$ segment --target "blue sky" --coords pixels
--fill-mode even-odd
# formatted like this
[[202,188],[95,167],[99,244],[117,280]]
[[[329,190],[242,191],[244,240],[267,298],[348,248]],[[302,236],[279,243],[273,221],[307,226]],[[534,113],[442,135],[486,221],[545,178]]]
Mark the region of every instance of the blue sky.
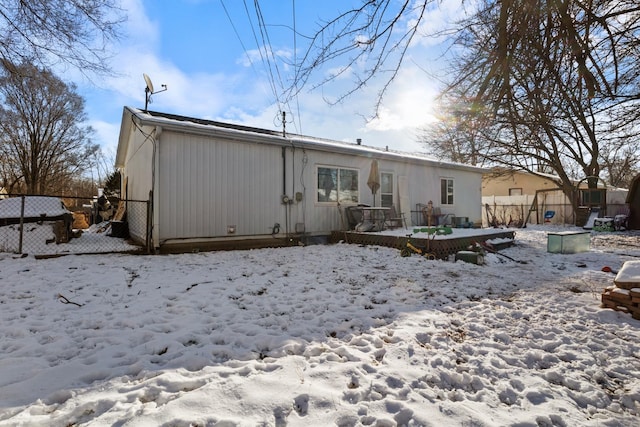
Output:
[[[224,121],[271,129],[280,129],[277,119],[280,108],[286,111],[291,122],[287,123],[287,131],[354,143],[360,137],[364,144],[410,152],[423,151],[422,146],[416,142],[417,129],[432,119],[432,104],[439,88],[436,80],[423,70],[434,71],[440,67],[430,39],[419,40],[411,50],[409,58],[385,99],[379,120],[364,120],[372,115],[379,87],[371,85],[338,105],[331,106],[324,101],[343,94],[349,83],[348,78],[312,91],[307,87],[287,106],[279,107],[277,99],[294,75],[295,69],[289,64],[307,48],[305,37],[293,37],[294,13],[297,33],[312,35],[323,20],[331,19],[350,5],[360,4],[359,0],[262,0],[260,4],[272,49],[282,60],[272,72],[277,73],[275,93],[269,78],[269,66],[261,59],[254,31],[259,34],[253,0],[121,0],[128,17],[122,39],[113,49],[111,64],[116,75],[96,79],[92,82],[77,77],[78,91],[85,99],[90,124],[96,131],[95,141],[102,145],[109,156],[115,155],[123,105],[144,108],[144,72],[150,76],[157,92],[164,83],[169,89],[153,96],[149,109],[200,118]],[[425,21],[426,25],[442,22],[455,16],[458,0],[446,0],[443,7]],[[320,79],[328,70],[319,70],[315,78]],[[64,77],[74,80],[72,72]]]

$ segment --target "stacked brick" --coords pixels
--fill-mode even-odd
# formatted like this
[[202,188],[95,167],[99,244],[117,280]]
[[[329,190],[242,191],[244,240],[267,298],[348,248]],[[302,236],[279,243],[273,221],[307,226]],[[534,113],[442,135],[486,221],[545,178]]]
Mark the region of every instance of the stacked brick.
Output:
[[614,286],[606,287],[602,293],[602,306],[631,314],[634,319],[640,320],[640,261],[626,261],[614,279]]

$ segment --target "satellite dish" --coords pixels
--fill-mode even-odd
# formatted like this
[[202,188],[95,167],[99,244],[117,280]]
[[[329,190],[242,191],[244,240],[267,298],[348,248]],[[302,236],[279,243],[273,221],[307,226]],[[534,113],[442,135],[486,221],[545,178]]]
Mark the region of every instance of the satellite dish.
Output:
[[146,90],[148,90],[148,92],[152,93],[154,92],[154,88],[151,80],[149,76],[145,73],[143,73],[143,76],[146,83]]
[[151,102],[151,95],[155,94],[156,93],[162,92],[167,90],[167,86],[165,84],[161,85],[163,89],[157,92],[154,91],[153,83],[152,82],[149,76],[145,73],[143,73],[143,77],[145,81],[146,85],[145,90],[145,107],[144,111],[146,112],[147,111],[148,103]]

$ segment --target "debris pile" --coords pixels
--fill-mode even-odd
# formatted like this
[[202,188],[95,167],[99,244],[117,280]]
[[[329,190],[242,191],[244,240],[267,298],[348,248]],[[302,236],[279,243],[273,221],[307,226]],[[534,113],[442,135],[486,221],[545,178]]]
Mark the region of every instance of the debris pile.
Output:
[[602,306],[608,308],[629,313],[635,319],[640,320],[640,261],[626,261],[614,279],[614,285],[604,289],[601,296],[602,300]]
[[73,226],[72,224],[73,229],[88,229],[89,227],[90,222],[90,218],[88,213],[83,211],[76,211],[74,212],[73,213]]

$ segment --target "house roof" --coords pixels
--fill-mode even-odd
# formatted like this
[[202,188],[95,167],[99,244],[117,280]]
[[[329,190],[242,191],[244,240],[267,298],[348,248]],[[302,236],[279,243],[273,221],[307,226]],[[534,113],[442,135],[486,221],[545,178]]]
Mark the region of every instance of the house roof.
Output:
[[243,142],[250,142],[283,146],[291,146],[330,152],[364,156],[381,159],[400,160],[411,163],[420,163],[445,168],[463,170],[479,173],[484,173],[486,169],[474,166],[457,163],[441,161],[421,153],[409,153],[393,150],[308,136],[289,133],[283,136],[282,132],[234,124],[151,111],[144,111],[130,107],[124,107],[116,159],[116,168],[123,168],[124,164],[128,139],[133,126],[155,126],[163,129],[202,135]]
[[[518,174],[531,176],[535,176],[552,181],[558,184],[561,182],[561,178],[557,175],[547,173],[539,172],[534,173],[529,171],[516,169],[511,169],[500,167],[493,167],[489,169],[485,169],[485,178],[490,178],[493,176],[504,176],[514,174]],[[608,185],[599,179],[597,188],[605,188],[609,190],[619,190],[624,191],[626,189]],[[571,182],[575,185],[581,185],[586,184],[586,180],[571,179]],[[580,188],[585,188],[584,185]]]
[[496,175],[494,176],[503,176],[507,175],[518,174],[530,176],[536,176],[547,179],[555,181],[559,181],[562,179],[557,175],[540,172],[533,173],[533,172],[527,170],[517,169],[499,166],[496,166],[486,169],[485,174],[488,176]]

